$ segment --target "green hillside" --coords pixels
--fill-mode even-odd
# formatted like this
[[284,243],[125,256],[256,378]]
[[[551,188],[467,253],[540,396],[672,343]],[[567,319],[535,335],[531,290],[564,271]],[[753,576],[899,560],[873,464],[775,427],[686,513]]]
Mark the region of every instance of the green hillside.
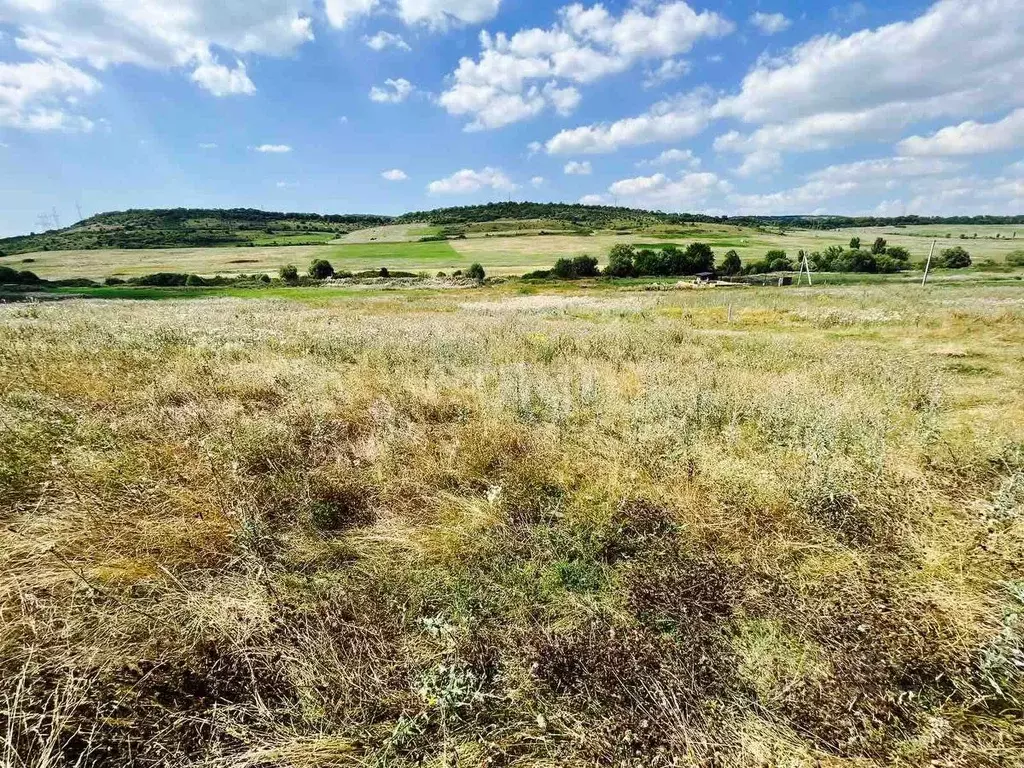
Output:
[[86,219],[67,228],[0,240],[0,252],[6,255],[49,250],[127,249],[225,246],[318,244],[358,229],[389,223],[392,217],[371,215],[330,215],[274,212],[251,209],[143,209],[103,213]]
[[529,228],[590,231],[635,230],[659,226],[716,223],[777,231],[796,230],[833,230],[860,227],[902,227],[922,225],[1024,225],[1024,216],[927,217],[909,216],[894,218],[821,216],[720,217],[686,213],[669,213],[622,207],[555,203],[505,202],[410,212],[397,217],[370,214],[340,215],[274,212],[251,209],[137,209],[98,214],[67,228],[0,240],[0,256],[43,251],[110,249],[148,249],[182,247],[319,245],[352,231],[389,224],[425,223],[438,228],[441,235],[456,235],[466,231],[485,232],[487,223],[497,223],[493,230],[517,229],[508,222],[533,222]]

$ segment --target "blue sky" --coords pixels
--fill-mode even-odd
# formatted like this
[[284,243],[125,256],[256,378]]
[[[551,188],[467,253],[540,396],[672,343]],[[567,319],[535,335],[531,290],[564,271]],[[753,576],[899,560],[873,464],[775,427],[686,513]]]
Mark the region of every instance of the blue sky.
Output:
[[727,213],[959,214],[1024,212],[1024,3],[1020,0],[944,0],[940,2],[655,2],[558,3],[514,0],[0,0],[0,235],[38,229],[37,217],[56,208],[63,224],[98,211],[136,207],[250,206],[278,210],[387,213],[510,198],[623,204],[667,210]]

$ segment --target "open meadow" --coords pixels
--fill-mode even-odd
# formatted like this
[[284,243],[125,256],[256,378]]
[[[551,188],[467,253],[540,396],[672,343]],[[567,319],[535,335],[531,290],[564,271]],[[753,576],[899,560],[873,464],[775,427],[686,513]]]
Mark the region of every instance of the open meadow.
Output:
[[[465,238],[420,243],[419,236],[438,231],[421,225],[392,225],[361,230],[320,245],[138,249],[109,249],[50,251],[15,255],[0,259],[0,266],[29,269],[46,279],[128,277],[160,272],[184,272],[206,276],[246,273],[276,274],[279,268],[291,263],[303,270],[315,258],[328,259],[337,270],[359,271],[384,268],[413,272],[452,272],[479,261],[490,275],[510,275],[551,267],[558,258],[589,254],[604,263],[611,248],[618,243],[660,245],[705,242],[712,246],[720,260],[728,250],[736,250],[744,261],[760,260],[771,249],[785,250],[794,260],[798,251],[821,251],[831,245],[847,246],[853,237],[859,237],[867,248],[878,236],[909,250],[912,262],[924,262],[934,239],[938,239],[937,251],[957,244],[968,249],[976,263],[990,260],[1002,264],[1010,253],[1024,251],[1024,232],[1007,225],[956,226],[941,225],[824,230],[794,230],[783,232],[730,225],[701,224],[687,227],[658,226],[622,234],[599,230],[590,235],[531,230],[516,234],[481,231],[492,225],[470,226]],[[266,241],[287,242],[287,236],[268,235]],[[498,222],[499,229],[512,225]]]
[[512,284],[438,291],[294,289],[296,300],[221,298],[154,302],[84,300],[0,305],[0,766],[534,766],[1004,766],[1024,764],[1024,292],[1010,280],[1002,285],[943,284],[927,289],[893,283],[807,289],[641,290]]

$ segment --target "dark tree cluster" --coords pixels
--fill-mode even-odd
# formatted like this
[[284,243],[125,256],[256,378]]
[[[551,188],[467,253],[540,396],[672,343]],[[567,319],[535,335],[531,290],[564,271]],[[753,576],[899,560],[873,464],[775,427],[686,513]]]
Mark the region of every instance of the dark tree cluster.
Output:
[[671,244],[660,249],[644,248],[638,249],[632,245],[620,244],[613,247],[609,255],[609,262],[603,274],[610,277],[675,276],[691,275],[714,270],[715,262],[714,252],[708,244],[696,242],[690,244],[683,250]]

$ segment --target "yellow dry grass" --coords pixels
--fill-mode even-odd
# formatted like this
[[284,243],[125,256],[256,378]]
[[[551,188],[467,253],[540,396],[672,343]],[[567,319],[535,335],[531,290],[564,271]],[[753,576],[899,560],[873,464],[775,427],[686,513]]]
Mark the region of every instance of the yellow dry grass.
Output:
[[284,300],[88,301],[0,306],[0,764],[38,768],[62,765],[338,766],[484,765],[963,766],[1020,764],[1024,594],[1024,293],[1012,287],[878,285],[816,290],[520,292],[514,287],[332,300],[312,306]]

